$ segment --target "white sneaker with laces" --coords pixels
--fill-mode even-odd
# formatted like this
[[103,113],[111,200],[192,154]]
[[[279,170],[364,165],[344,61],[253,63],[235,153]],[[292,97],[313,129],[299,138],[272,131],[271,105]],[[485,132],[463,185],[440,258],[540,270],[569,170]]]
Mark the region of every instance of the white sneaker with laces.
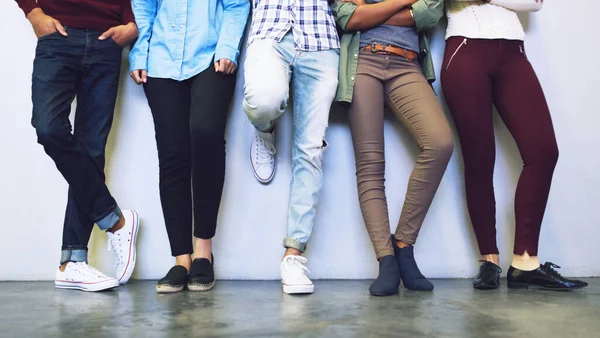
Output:
[[125,221],[124,227],[114,233],[106,232],[109,238],[108,245],[108,251],[114,251],[116,257],[115,261],[116,277],[120,284],[124,284],[128,281],[132,274],[135,266],[136,258],[136,240],[139,227],[139,218],[137,212],[130,210],[121,210]]
[[258,181],[262,183],[269,183],[274,177],[276,166],[275,156],[276,152],[274,141],[275,132],[261,132],[257,130],[255,136],[252,140],[250,154],[253,172]]
[[115,278],[107,276],[84,262],[68,262],[64,271],[60,271],[60,267],[55,274],[55,287],[63,289],[75,289],[85,291],[99,291],[114,288],[119,286],[119,281]]
[[299,294],[314,293],[314,285],[311,280],[307,276],[306,274],[311,272],[306,268],[307,258],[297,255],[287,255],[283,260],[280,266],[282,285],[283,283],[283,292],[287,294]]

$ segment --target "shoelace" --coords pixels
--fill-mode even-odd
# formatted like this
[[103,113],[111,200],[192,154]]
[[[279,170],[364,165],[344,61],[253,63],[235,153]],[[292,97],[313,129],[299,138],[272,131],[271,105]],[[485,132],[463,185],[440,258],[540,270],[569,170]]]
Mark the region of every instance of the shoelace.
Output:
[[257,134],[256,137],[259,144],[257,148],[256,157],[256,162],[259,168],[262,165],[272,165],[274,161],[273,155],[274,157],[276,150],[270,137],[263,137]]
[[560,273],[555,270],[561,268],[561,267],[554,263],[550,262],[545,262],[541,267],[542,270],[552,277],[556,278],[560,280],[564,280],[564,278]]
[[306,261],[308,260],[304,257],[300,256],[287,256],[285,259],[286,263],[287,263],[292,266],[299,268],[302,272],[302,270],[309,274],[310,274],[310,270],[305,266]]
[[502,269],[498,266],[493,263],[489,262],[485,260],[481,260],[478,262],[483,263],[491,263],[489,264],[482,264],[484,271],[491,271],[495,272],[502,273]]
[[119,245],[119,241],[121,240],[120,235],[115,233],[116,234],[111,234],[113,235],[109,237],[108,245],[108,251],[114,251],[115,253],[116,258],[115,265],[118,266],[125,260],[123,250],[123,246]]
[[93,267],[90,266],[84,262],[76,262],[72,268],[74,271],[80,274],[88,276],[97,278],[100,277],[100,278],[105,277],[105,275]]

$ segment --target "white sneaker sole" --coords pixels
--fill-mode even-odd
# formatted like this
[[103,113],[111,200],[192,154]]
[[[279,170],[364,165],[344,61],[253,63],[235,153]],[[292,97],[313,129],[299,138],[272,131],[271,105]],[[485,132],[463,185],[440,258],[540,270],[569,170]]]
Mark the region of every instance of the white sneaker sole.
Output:
[[115,288],[119,286],[119,281],[115,279],[113,280],[107,280],[99,282],[91,283],[79,282],[75,282],[55,280],[55,287],[61,289],[71,289],[84,291],[89,292],[93,292],[106,290]]
[[310,294],[314,292],[314,284],[309,284],[289,285],[283,284],[283,292],[287,294]]
[[263,184],[267,184],[271,182],[273,180],[276,170],[277,166],[277,162],[275,157],[274,159],[273,170],[270,176],[266,179],[259,177],[254,166],[252,155],[252,146],[251,144],[250,158],[250,162],[252,167],[252,171],[255,177],[259,182]]
[[209,284],[190,284],[189,282],[187,286],[189,291],[198,292],[208,291],[212,289],[213,288],[215,284],[215,280],[214,280]]
[[130,278],[134,270],[135,265],[136,261],[136,243],[139,227],[139,217],[136,211],[126,211],[132,213],[133,215],[134,228],[131,236],[129,252],[129,260],[125,269],[123,273],[120,278],[118,278],[120,284],[125,284]]

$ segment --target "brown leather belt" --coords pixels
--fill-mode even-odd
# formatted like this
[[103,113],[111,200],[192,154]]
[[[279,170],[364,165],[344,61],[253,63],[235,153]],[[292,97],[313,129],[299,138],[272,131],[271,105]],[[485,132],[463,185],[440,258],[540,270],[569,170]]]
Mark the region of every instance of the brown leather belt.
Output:
[[392,54],[401,56],[413,61],[417,59],[418,55],[416,52],[393,46],[389,45],[386,46],[384,45],[374,43],[364,47],[361,49],[365,51],[370,51],[377,54]]

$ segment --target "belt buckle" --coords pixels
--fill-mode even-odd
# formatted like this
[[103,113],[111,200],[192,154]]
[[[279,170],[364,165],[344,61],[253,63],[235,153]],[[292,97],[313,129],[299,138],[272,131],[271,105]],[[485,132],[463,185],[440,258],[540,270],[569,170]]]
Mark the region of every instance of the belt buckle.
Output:
[[376,42],[372,42],[371,45],[371,51],[373,54],[377,54],[379,52],[376,49]]

